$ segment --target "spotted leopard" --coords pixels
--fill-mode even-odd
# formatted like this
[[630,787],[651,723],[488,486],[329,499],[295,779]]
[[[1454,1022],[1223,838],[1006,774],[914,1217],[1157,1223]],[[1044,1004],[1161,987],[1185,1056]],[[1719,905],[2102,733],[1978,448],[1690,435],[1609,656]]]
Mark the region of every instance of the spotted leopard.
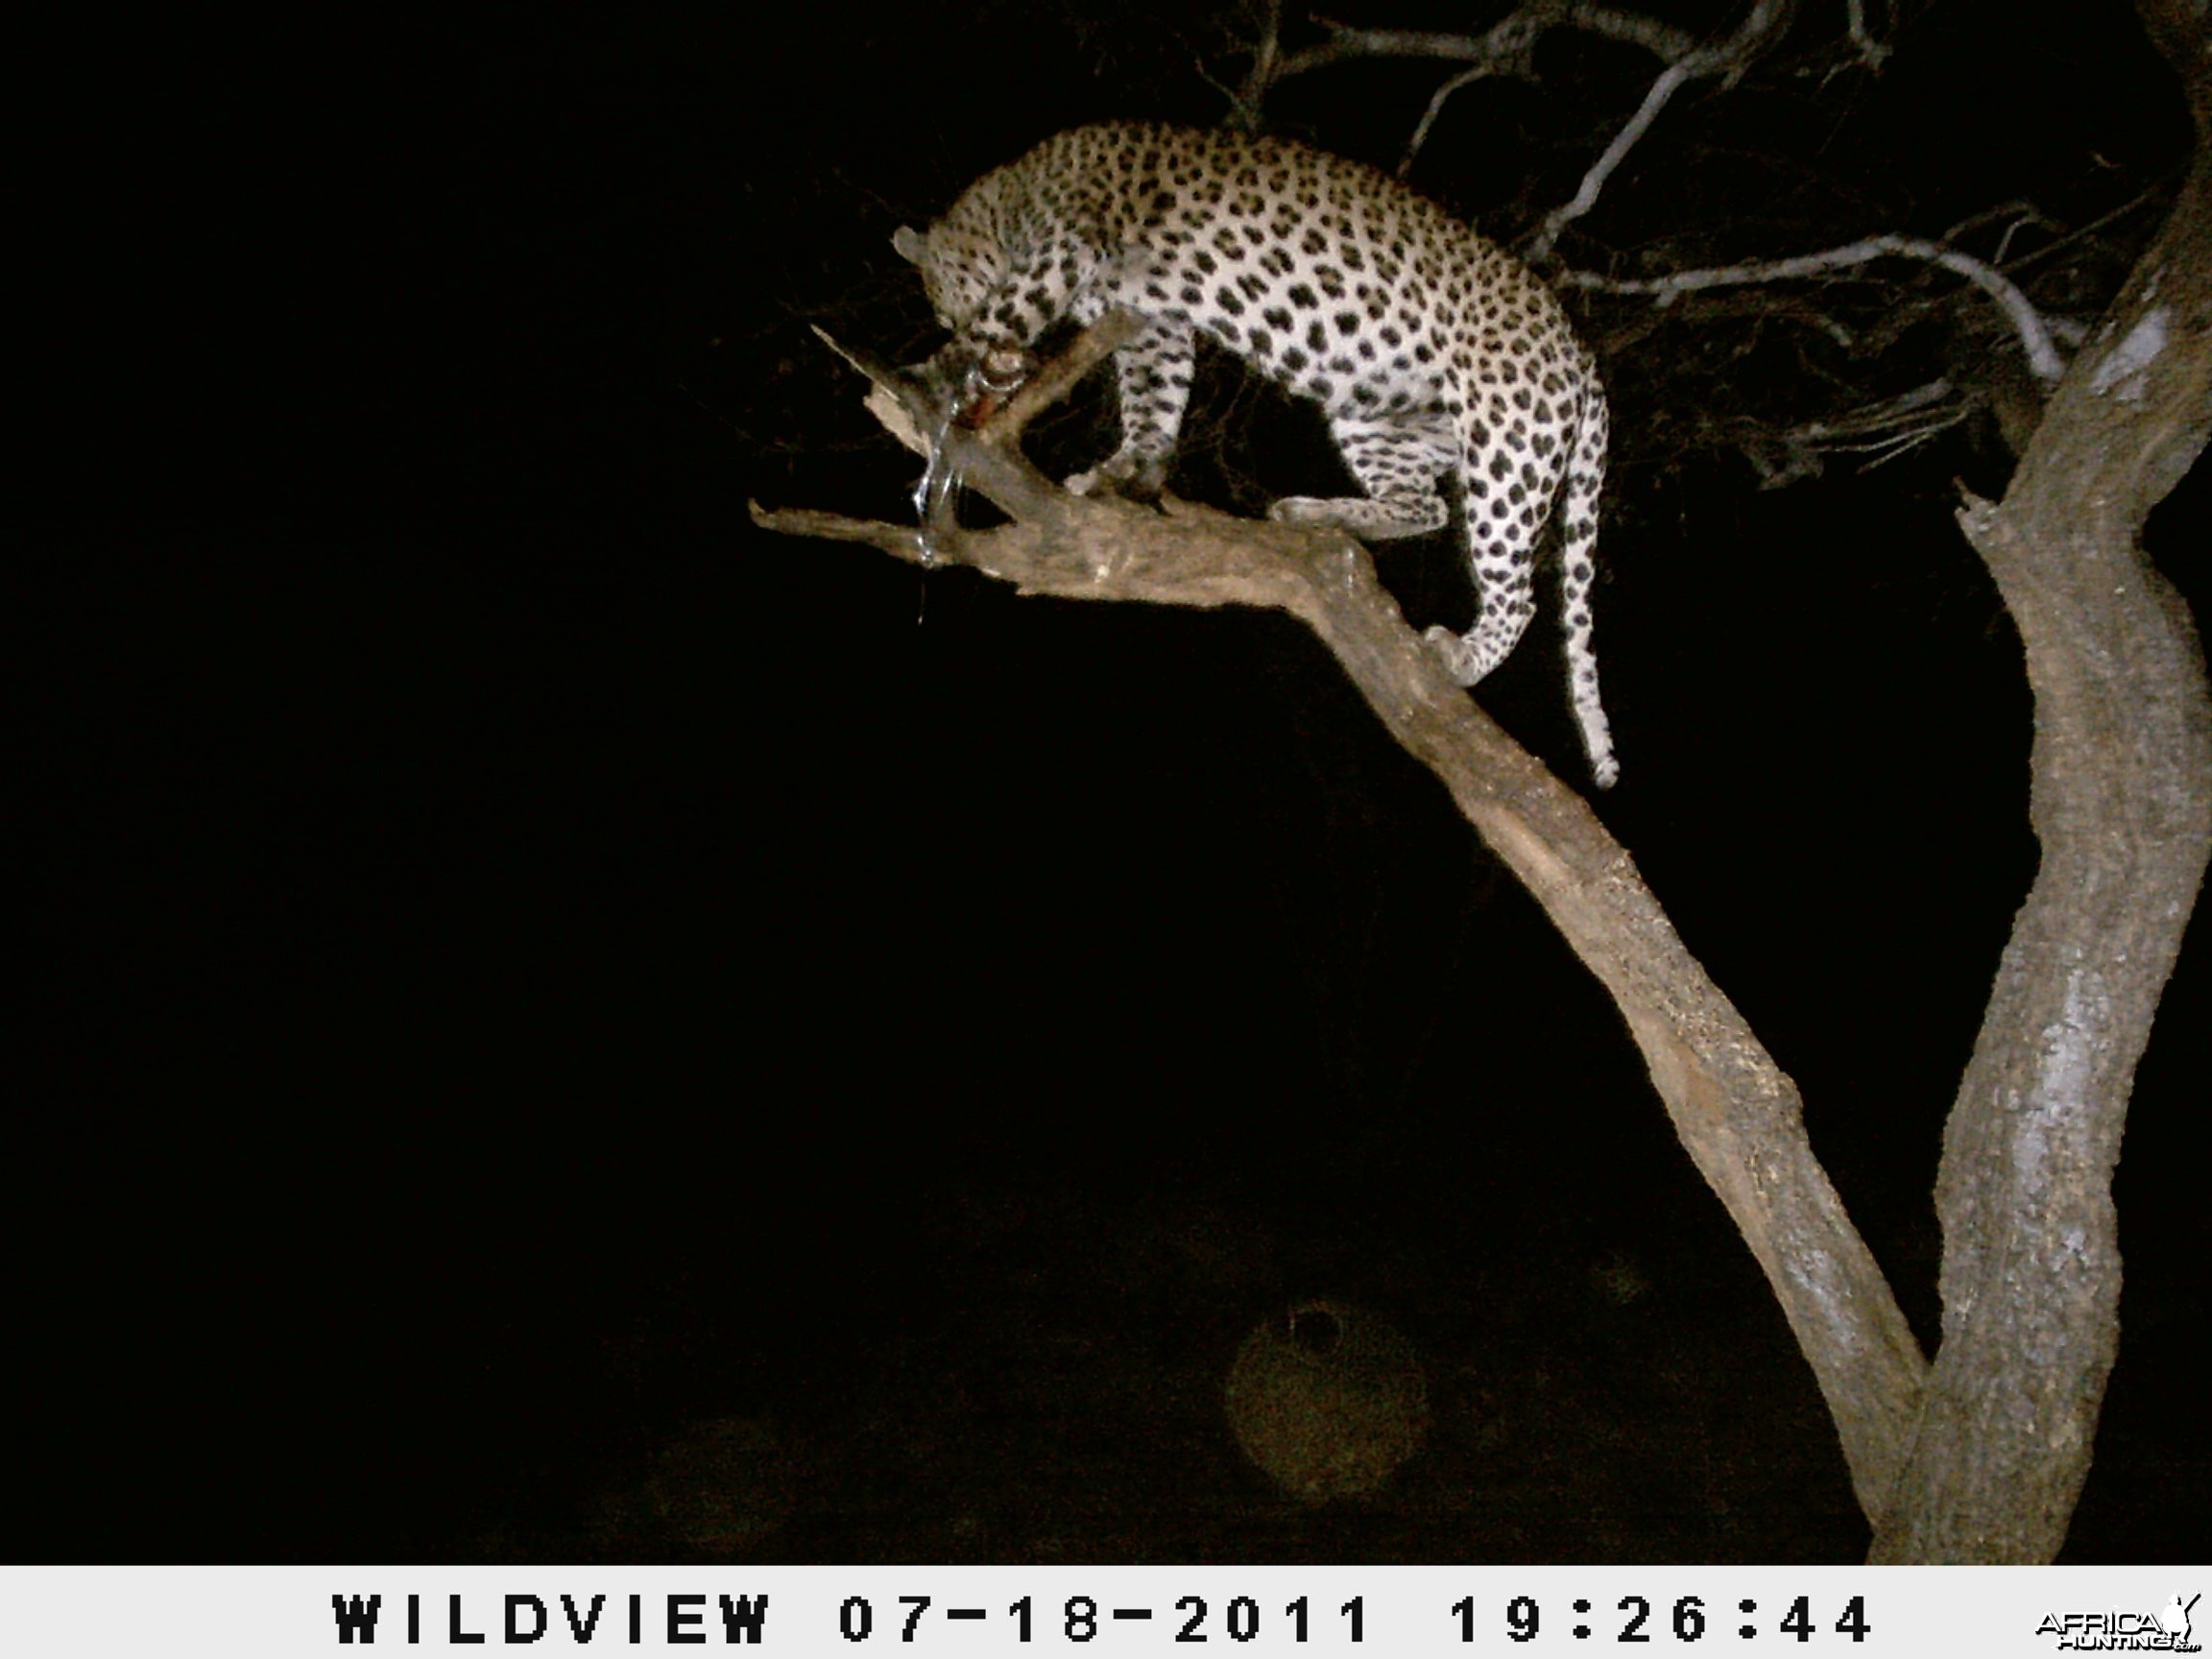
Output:
[[1435,532],[1450,519],[1440,479],[1456,476],[1479,607],[1471,631],[1428,630],[1455,680],[1473,686],[1511,652],[1534,613],[1531,574],[1538,537],[1557,503],[1561,527],[1561,589],[1571,696],[1597,784],[1608,787],[1618,776],[1592,648],[1590,586],[1609,422],[1597,368],[1551,291],[1521,263],[1408,188],[1374,169],[1279,138],[1131,124],[1070,130],[976,181],[926,234],[902,227],[893,243],[920,271],[933,310],[954,336],[935,362],[999,385],[1021,378],[1036,338],[1064,318],[1087,325],[1117,306],[1139,312],[1150,326],[1116,356],[1122,440],[1108,461],[1067,481],[1070,491],[1157,494],[1174,450],[1190,386],[1195,336],[1203,333],[1325,410],[1335,444],[1365,497],[1285,497],[1270,508],[1274,518],[1333,526],[1377,541]]

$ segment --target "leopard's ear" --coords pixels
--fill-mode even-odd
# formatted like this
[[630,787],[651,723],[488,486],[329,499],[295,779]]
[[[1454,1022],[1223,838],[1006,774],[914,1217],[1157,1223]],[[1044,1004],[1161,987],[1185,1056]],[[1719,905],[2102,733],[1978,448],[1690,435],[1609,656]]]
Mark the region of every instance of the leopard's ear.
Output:
[[918,266],[923,263],[926,253],[926,239],[925,235],[906,226],[901,226],[893,232],[892,243],[895,251],[907,261]]

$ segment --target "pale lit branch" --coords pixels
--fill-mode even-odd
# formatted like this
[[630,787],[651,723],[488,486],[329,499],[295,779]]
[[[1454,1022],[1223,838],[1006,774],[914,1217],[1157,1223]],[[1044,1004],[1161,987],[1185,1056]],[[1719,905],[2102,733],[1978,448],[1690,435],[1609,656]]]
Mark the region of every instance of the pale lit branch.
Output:
[[2060,233],[2064,228],[2044,214],[2032,202],[2017,200],[1981,210],[1948,228],[1940,239],[1945,244],[1958,244],[1971,231],[2001,220],[2009,220],[1989,261],[2002,267],[2008,260],[2011,240],[2022,228],[2032,226],[2055,234]]
[[[1807,422],[1793,429],[1792,435],[1815,444],[1888,432],[1934,408],[1951,403],[1957,389],[1948,378],[1938,377],[1892,397],[1828,420]],[[1945,425],[1955,423],[1956,416],[1946,411]]]
[[2047,385],[2055,385],[2066,368],[2046,323],[2023,292],[1992,265],[1939,243],[1913,237],[1883,234],[1815,253],[1781,259],[1675,273],[1662,277],[1638,279],[1612,278],[1578,271],[1565,276],[1570,285],[1599,292],[1649,295],[1665,305],[1682,294],[1714,288],[1792,280],[1864,264],[1883,257],[1908,257],[1941,266],[1975,282],[2002,307],[2020,337],[2032,373]]
[[1532,260],[1547,257],[1563,227],[1591,210],[1609,177],[1680,87],[1697,78],[1739,75],[1785,29],[1796,0],[1755,0],[1743,24],[1724,42],[1703,46],[1694,36],[1641,13],[1572,0],[1530,0],[1484,33],[1354,28],[1316,16],[1331,36],[1322,43],[1284,56],[1278,47],[1279,10],[1272,6],[1246,86],[1233,104],[1232,125],[1256,125],[1259,108],[1271,84],[1302,73],[1352,60],[1382,57],[1427,58],[1465,62],[1471,67],[1449,81],[1434,93],[1405,152],[1398,172],[1404,178],[1448,99],[1464,86],[1491,75],[1529,76],[1534,46],[1549,29],[1571,28],[1649,51],[1666,64],[1638,109],[1584,177],[1574,199],[1549,215],[1527,252]]
[[1542,35],[1552,28],[1571,28],[1647,50],[1669,62],[1697,51],[1696,36],[1648,17],[1611,7],[1538,0],[1516,11],[1479,36],[1448,32],[1354,28],[1320,17],[1313,19],[1331,31],[1330,40],[1279,59],[1272,73],[1274,82],[1346,60],[1375,57],[1416,57],[1458,60],[1486,67],[1491,73],[1525,73],[1527,57]]
[[1810,306],[1791,306],[1785,309],[1785,315],[1803,322],[1824,334],[1838,346],[1847,350],[1856,348],[1858,338],[1854,330],[1840,322]]
[[1815,452],[1870,455],[1861,470],[1870,470],[1918,447],[1964,421],[1975,405],[1946,378],[1937,378],[1896,397],[1837,417],[1804,423],[1784,434],[1786,442]]
[[1879,402],[1778,431],[1761,421],[1731,422],[1727,441],[1742,453],[1759,474],[1761,490],[1775,490],[1822,472],[1827,455],[1865,456],[1858,470],[1870,470],[1912,451],[1963,422],[1983,401],[1945,378],[1938,378]]
[[1636,112],[1616,135],[1596,163],[1585,174],[1574,198],[1550,213],[1526,251],[1529,259],[1539,261],[1548,256],[1564,226],[1587,213],[1595,204],[1604,184],[1634,144],[1644,135],[1673,94],[1696,73],[1689,59],[1667,67],[1653,83]]
[[1863,0],[1846,0],[1847,30],[1849,38],[1858,51],[1863,65],[1869,71],[1878,73],[1894,51],[1891,46],[1874,38],[1867,26]]
[[2002,261],[2012,273],[2048,259],[2077,244],[2092,240],[2107,227],[2155,202],[2171,188],[2181,169],[2169,170],[2155,179],[2133,198],[2077,229],[2057,235],[2054,240],[2016,258]]
[[1692,80],[1716,75],[1735,78],[1783,31],[1793,9],[1794,0],[1756,0],[1744,21],[1727,40],[1712,47],[1702,47],[1670,62],[1649,87],[1640,107],[1584,176],[1574,198],[1549,214],[1524,252],[1533,262],[1548,258],[1563,228],[1592,210],[1609,178],[1676,93]]
[[1252,65],[1241,89],[1233,97],[1231,110],[1224,124],[1236,130],[1257,132],[1262,128],[1260,109],[1267,90],[1279,77],[1280,56],[1281,0],[1266,0],[1264,20],[1261,38],[1255,49]]
[[1868,444],[1852,445],[1837,445],[1838,450],[1871,454],[1870,458],[1858,469],[1862,472],[1870,471],[1920,447],[1964,421],[1967,413],[1962,409],[1950,419],[1912,428]]
[[1454,93],[1468,85],[1491,76],[1495,71],[1490,64],[1479,64],[1446,81],[1431,97],[1407,143],[1396,171],[1400,179],[1407,178],[1445,104]]
[[1278,81],[1344,61],[1382,57],[1425,58],[1471,62],[1498,73],[1522,64],[1544,26],[1519,11],[1480,36],[1443,32],[1381,29],[1357,29],[1318,19],[1333,31],[1328,41],[1281,57],[1273,78]]
[[1566,8],[1560,23],[1618,43],[1637,46],[1669,62],[1696,51],[1698,43],[1696,36],[1647,15],[1597,5],[1574,5]]

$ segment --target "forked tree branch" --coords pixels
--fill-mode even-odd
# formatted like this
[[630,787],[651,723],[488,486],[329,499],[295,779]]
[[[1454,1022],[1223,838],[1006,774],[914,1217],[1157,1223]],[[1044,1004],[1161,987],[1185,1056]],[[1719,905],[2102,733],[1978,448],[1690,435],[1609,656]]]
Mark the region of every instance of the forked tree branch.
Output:
[[1463,61],[1495,69],[1524,62],[1537,40],[1551,28],[1571,28],[1643,48],[1671,63],[1699,50],[1697,36],[1642,14],[1608,6],[1562,0],[1531,0],[1481,34],[1416,30],[1358,28],[1316,17],[1331,32],[1328,41],[1288,54],[1266,55],[1270,83],[1348,60],[1377,57],[1413,57]]
[[1847,34],[1863,65],[1868,71],[1879,72],[1894,50],[1889,45],[1875,39],[1866,23],[1863,0],[1846,0]]
[[1737,78],[1784,33],[1794,9],[1794,0],[1755,0],[1742,24],[1727,39],[1675,58],[1653,82],[1641,105],[1587,172],[1573,198],[1548,214],[1525,253],[1532,262],[1547,259],[1565,227],[1593,209],[1604,185],[1631,149],[1642,138],[1675,93],[1694,80],[1717,75]]
[[[1565,227],[1592,210],[1608,180],[1676,94],[1694,81],[1719,76],[1732,82],[1784,36],[1798,0],[1752,0],[1740,25],[1726,37],[1711,42],[1641,12],[1585,0],[1527,0],[1483,33],[1353,27],[1316,16],[1330,36],[1321,43],[1286,54],[1280,46],[1280,0],[1271,3],[1244,84],[1235,94],[1227,124],[1245,130],[1260,129],[1262,108],[1271,87],[1290,77],[1351,60],[1373,58],[1423,58],[1467,64],[1434,91],[1401,156],[1397,174],[1406,176],[1449,98],[1470,84],[1496,76],[1531,77],[1536,44],[1552,29],[1572,29],[1648,51],[1665,65],[1636,109],[1584,174],[1573,198],[1551,211],[1522,252],[1533,263],[1547,259]],[[1877,71],[1889,52],[1868,33],[1862,0],[1850,0],[1846,16],[1853,52],[1860,66]]]
[[[1716,71],[1719,57],[1732,53],[1748,29],[1763,37],[1772,24],[1771,12],[1787,13],[1795,0],[1756,0],[1752,21],[1721,47],[1702,48],[1697,36],[1642,13],[1585,0],[1530,0],[1480,34],[1423,30],[1357,28],[1315,17],[1330,33],[1329,40],[1286,55],[1280,50],[1280,4],[1272,4],[1247,80],[1236,98],[1228,124],[1253,130],[1261,126],[1260,109],[1269,89],[1284,79],[1341,62],[1369,58],[1425,58],[1469,64],[1438,87],[1401,156],[1398,175],[1406,176],[1448,98],[1471,84],[1497,75],[1531,77],[1533,50],[1546,32],[1566,27],[1648,51],[1669,66],[1662,80],[1673,77],[1658,106],[1685,80]],[[1608,175],[1634,137],[1630,135],[1601,166]],[[1585,180],[1583,212],[1595,202],[1598,183]],[[1654,105],[1636,127],[1638,136],[1658,111]]]
[[[944,442],[966,485],[989,498],[1014,521],[983,532],[940,525],[928,538],[935,558],[974,566],[1030,594],[1196,606],[1240,605],[1290,613],[1318,634],[1395,740],[1434,771],[1483,841],[1524,882],[1620,1008],[1682,1142],[1744,1236],[1772,1286],[1835,1419],[1856,1489],[1870,1519],[1897,1475],[1926,1367],[1893,1295],[1810,1147],[1797,1090],[1685,947],[1631,860],[1592,809],[1486,716],[1404,618],[1358,542],[1335,531],[1239,519],[1178,502],[1163,513],[1118,500],[1074,498],[1037,473],[1016,446],[1026,404],[973,433],[949,427]],[[915,528],[755,507],[755,521],[772,531],[869,542],[912,563],[926,557]],[[871,402],[902,408],[896,428],[912,447],[935,423],[909,383],[879,377]]]

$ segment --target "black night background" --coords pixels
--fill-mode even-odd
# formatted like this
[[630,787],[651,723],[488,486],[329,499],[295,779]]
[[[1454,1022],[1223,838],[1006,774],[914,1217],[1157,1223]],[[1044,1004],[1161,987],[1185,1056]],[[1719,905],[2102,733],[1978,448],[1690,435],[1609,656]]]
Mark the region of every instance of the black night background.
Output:
[[[1285,617],[1024,601],[978,577],[754,530],[747,500],[900,517],[914,473],[807,325],[907,362],[936,339],[890,235],[1054,130],[1103,118],[1215,121],[1218,40],[1184,10],[828,3],[786,17],[714,5],[81,20],[28,106],[12,651],[17,1053],[11,1157],[12,1560],[1857,1560],[1867,1539],[1820,1396],[1753,1261],[1678,1145],[1612,1003],[1306,633]],[[1888,467],[1763,492],[1740,455],[1699,446],[1635,352],[1606,359],[1620,445],[1600,537],[1598,640],[1624,778],[1598,805],[1708,969],[1804,1091],[1812,1140],[1922,1338],[1936,1335],[1935,1173],[1944,1117],[2036,851],[2025,819],[2031,709],[2016,636],[1952,517],[1958,480],[2001,493],[2005,451],[1969,426]],[[2124,4],[1909,5],[1893,60],[1842,93],[1777,69],[1742,90],[1743,166],[1697,172],[1655,132],[1569,256],[1737,218],[1729,257],[1801,251],[1765,156],[1819,173],[1871,230],[1942,231],[2008,200],[2081,225],[2151,189],[2187,157],[2185,109]],[[2212,968],[2200,913],[2139,1074],[2117,1187],[2127,1268],[2120,1358],[2066,1560],[2212,1559],[2203,1128]],[[1245,1333],[1299,1297],[1380,1309],[1422,1353],[1434,1414],[1426,1449],[1371,1500],[1306,1510],[1244,1461],[1222,1418],[1220,1382]],[[1507,238],[1565,195],[1649,77],[1647,60],[1569,40],[1531,83],[1461,93],[1413,181]],[[1319,419],[1214,364],[1185,493],[1248,513],[1332,465]],[[1371,64],[1297,82],[1270,113],[1315,143],[1388,163],[1437,75]],[[1548,578],[1536,625],[1478,700],[1579,789]],[[1460,556],[1440,537],[1378,555],[1415,623],[1467,617]],[[2212,593],[2201,464],[2146,536],[2201,620]],[[1102,454],[1097,386],[1034,445],[1074,467]],[[685,1458],[740,1488],[703,1543]],[[1695,29],[1727,27],[1728,6],[1656,7]],[[1377,4],[1359,21],[1472,25]]]

